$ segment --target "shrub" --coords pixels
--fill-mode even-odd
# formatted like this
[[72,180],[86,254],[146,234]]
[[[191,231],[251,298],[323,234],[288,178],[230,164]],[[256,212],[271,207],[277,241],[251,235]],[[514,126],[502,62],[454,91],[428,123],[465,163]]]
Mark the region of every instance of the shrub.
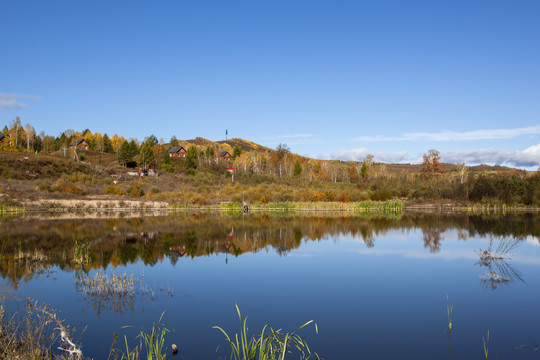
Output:
[[51,187],[51,183],[48,181],[40,181],[38,184],[38,190],[43,192],[47,192],[47,193],[52,191]]
[[113,195],[122,195],[123,193],[123,191],[117,186],[116,186],[112,185],[114,186],[109,186],[105,189],[105,193]]
[[200,205],[205,205],[206,203],[206,198],[201,195],[196,195],[192,197],[191,196],[191,201],[193,204]]
[[162,164],[161,169],[166,172],[169,173],[174,173],[175,171],[174,167],[170,164]]
[[75,184],[71,182],[66,182],[62,179],[60,179],[52,186],[52,190],[57,192],[66,193],[77,195],[83,195],[85,194],[85,190],[76,184]]
[[129,195],[140,197],[144,196],[145,193],[144,192],[142,188],[138,185],[130,185],[126,190],[126,194]]

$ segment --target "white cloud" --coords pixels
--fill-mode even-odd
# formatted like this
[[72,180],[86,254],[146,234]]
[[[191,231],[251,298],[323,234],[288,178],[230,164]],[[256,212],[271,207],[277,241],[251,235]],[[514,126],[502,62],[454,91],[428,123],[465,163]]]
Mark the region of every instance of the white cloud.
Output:
[[462,132],[445,130],[440,132],[431,133],[425,132],[407,133],[397,136],[384,136],[380,135],[370,136],[363,136],[354,138],[353,141],[376,142],[405,141],[473,141],[499,139],[508,139],[515,138],[526,135],[540,135],[540,126],[529,126],[531,127],[526,127],[510,129],[484,129]]
[[408,152],[404,151],[391,153],[371,152],[366,148],[366,147],[349,150],[338,151],[331,154],[332,159],[335,159],[349,161],[362,161],[368,153],[374,155],[374,161],[378,162],[382,162],[397,163],[407,161],[409,158]]
[[538,144],[521,151],[513,151],[493,149],[484,149],[468,151],[441,151],[441,160],[445,162],[456,163],[466,162],[468,164],[482,164],[482,163],[503,165],[503,164],[520,167],[531,167],[540,165],[540,144]]
[[41,97],[37,96],[28,95],[12,93],[6,93],[0,92],[0,109],[19,109],[26,108],[27,104],[21,101],[22,99],[31,100],[41,100]]
[[[522,151],[513,151],[494,149],[482,149],[467,151],[440,151],[441,161],[449,163],[460,163],[464,162],[469,165],[484,164],[490,164],[505,165],[519,167],[531,167],[540,166],[540,144],[529,147]],[[374,161],[392,163],[419,163],[420,157],[413,158],[405,151],[390,153],[386,153],[370,152],[368,148],[363,147],[355,149],[338,151],[331,154],[332,159],[351,161],[362,161],[366,155],[370,153],[374,155]]]

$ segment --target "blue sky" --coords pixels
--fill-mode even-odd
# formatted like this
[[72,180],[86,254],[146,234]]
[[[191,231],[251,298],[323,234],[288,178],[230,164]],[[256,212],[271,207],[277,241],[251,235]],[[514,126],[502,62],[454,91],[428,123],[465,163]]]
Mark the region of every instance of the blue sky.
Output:
[[366,153],[373,153],[377,162],[418,162],[428,149],[439,149],[444,161],[501,164],[536,170],[540,163],[540,1],[361,1],[319,0],[63,1],[4,1],[0,6],[0,30],[3,35],[0,60],[0,126],[7,125],[16,117],[53,136],[67,129],[98,131],[141,139],[152,134],[167,141],[174,135],[182,140],[201,136],[213,140],[224,140],[226,128],[230,137],[239,137],[273,147],[286,142],[296,154],[325,158],[362,160]]

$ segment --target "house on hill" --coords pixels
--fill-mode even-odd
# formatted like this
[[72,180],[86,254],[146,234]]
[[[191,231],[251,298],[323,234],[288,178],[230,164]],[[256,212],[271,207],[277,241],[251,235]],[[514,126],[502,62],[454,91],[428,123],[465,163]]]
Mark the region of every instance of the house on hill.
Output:
[[231,154],[227,151],[223,151],[223,153],[222,151],[218,157],[219,160],[223,160],[227,161],[231,159],[232,158]]
[[71,148],[75,147],[76,150],[81,151],[88,151],[90,147],[89,146],[88,142],[84,139],[80,139],[76,141],[75,144],[70,144],[69,147]]
[[0,134],[0,145],[2,145],[8,142],[10,138],[9,134]]
[[184,158],[186,155],[187,151],[181,146],[175,146],[177,147],[172,147],[168,152],[170,157],[179,157]]

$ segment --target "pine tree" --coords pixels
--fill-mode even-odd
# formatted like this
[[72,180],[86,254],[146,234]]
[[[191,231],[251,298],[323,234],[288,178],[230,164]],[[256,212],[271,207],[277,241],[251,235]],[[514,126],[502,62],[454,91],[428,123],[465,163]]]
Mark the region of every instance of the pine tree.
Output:
[[192,146],[188,148],[185,160],[185,168],[188,169],[196,169],[197,167],[198,154],[197,149],[193,146]]
[[241,155],[242,151],[242,150],[239,146],[235,145],[233,149],[233,151],[232,158],[234,159],[239,156]]
[[294,166],[294,174],[295,176],[299,176],[302,172],[303,169],[298,159],[297,159]]

